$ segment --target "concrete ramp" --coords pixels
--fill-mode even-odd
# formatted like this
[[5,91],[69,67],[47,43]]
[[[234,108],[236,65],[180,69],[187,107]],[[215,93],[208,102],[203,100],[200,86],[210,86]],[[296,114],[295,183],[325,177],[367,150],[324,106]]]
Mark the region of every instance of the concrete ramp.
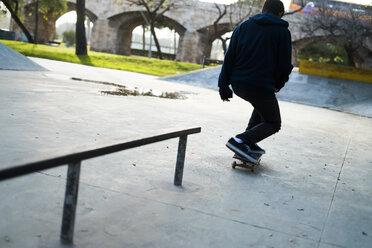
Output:
[[31,71],[42,71],[46,70],[46,69],[35,63],[25,56],[10,48],[4,44],[0,42],[0,69],[3,70],[10,70]]
[[[336,110],[359,115],[368,117],[372,117],[372,84],[368,83],[346,80],[336,79],[310,75],[301,74],[295,69],[290,76],[290,78],[286,85],[277,96],[279,100],[303,104]],[[163,80],[187,84],[195,86],[218,90],[217,83],[218,78],[221,68],[217,67],[172,77],[163,78]]]
[[287,84],[278,95],[278,99],[286,101],[321,107],[355,114],[368,117],[372,117],[372,83],[367,83],[354,81],[329,78],[303,74],[294,71],[291,75],[288,83]]

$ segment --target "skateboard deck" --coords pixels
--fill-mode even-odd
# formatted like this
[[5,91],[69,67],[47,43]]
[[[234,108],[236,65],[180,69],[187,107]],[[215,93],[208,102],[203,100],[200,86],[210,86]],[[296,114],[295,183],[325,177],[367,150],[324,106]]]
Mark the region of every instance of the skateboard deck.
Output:
[[248,160],[243,157],[239,156],[238,154],[234,154],[233,158],[239,161],[240,162],[234,161],[232,163],[232,168],[235,169],[237,167],[241,167],[251,169],[252,173],[255,170],[258,165],[260,165],[261,158],[262,154],[258,159],[258,162],[256,163],[254,163]]

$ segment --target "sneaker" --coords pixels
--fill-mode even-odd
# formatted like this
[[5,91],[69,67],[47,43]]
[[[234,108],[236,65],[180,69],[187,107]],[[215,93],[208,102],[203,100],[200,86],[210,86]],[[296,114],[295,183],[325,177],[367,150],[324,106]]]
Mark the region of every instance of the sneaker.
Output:
[[260,147],[255,143],[251,142],[247,142],[249,143],[244,143],[247,147],[247,148],[250,152],[251,153],[255,154],[262,155],[266,153],[265,150]]
[[227,147],[235,153],[253,163],[257,163],[259,161],[253,156],[254,155],[248,154],[252,152],[251,148],[247,145],[243,143],[238,143],[234,138],[230,138],[226,144]]
[[260,147],[256,144],[254,144],[249,147],[252,153],[256,153],[262,155],[266,153],[265,150]]

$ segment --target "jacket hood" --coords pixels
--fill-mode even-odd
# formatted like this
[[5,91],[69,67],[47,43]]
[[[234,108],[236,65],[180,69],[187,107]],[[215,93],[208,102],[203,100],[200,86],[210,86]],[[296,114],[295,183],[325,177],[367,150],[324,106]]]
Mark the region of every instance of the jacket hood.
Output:
[[260,14],[257,14],[249,18],[253,21],[253,22],[259,25],[279,25],[287,27],[289,26],[288,22],[278,17],[271,13],[264,13]]

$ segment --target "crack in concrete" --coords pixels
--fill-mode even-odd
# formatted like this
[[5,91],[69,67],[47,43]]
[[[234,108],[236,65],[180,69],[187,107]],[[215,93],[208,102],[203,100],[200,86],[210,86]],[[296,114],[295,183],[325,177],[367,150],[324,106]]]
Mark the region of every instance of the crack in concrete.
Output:
[[[276,229],[255,224],[235,219],[222,216],[216,214],[203,211],[198,209],[186,207],[176,204],[162,201],[146,197],[135,195],[125,192],[108,188],[101,186],[95,185],[81,181],[80,180],[80,184],[84,184],[86,186],[99,189],[106,190],[111,192],[125,195],[129,197],[150,201],[160,204],[173,207],[180,209],[184,211],[187,210],[192,211],[196,213],[208,216],[227,221],[230,221],[239,224],[248,226],[259,229],[282,234],[288,236],[310,241],[317,242],[317,240],[294,234],[281,231]],[[41,172],[38,173],[48,176],[53,177],[64,180],[67,178]]]
[[[319,248],[321,243],[322,243],[322,240],[326,225],[328,221],[331,210],[332,209],[336,193],[341,176],[342,172],[346,159],[350,146],[350,144],[352,140],[352,136],[350,133],[350,135],[346,149],[342,162],[339,173],[338,174],[336,182],[330,204],[328,208],[327,215],[324,223],[322,229],[318,243],[317,248]],[[356,124],[355,124],[353,129],[351,130],[355,130],[355,128]]]

